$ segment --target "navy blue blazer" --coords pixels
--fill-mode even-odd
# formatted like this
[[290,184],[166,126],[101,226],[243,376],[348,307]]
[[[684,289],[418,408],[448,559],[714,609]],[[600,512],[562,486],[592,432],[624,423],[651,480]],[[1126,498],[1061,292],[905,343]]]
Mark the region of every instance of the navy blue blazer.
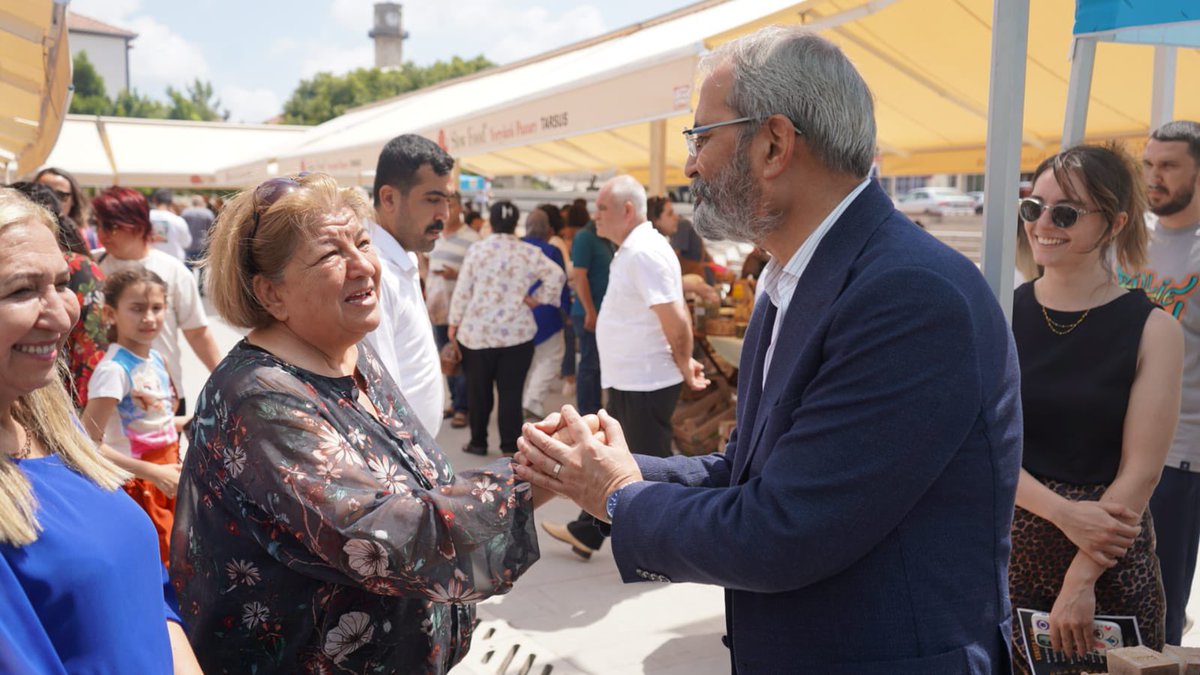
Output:
[[740,365],[736,429],[725,452],[702,457],[637,458],[645,480],[623,491],[613,517],[612,546],[623,579],[706,583],[726,588],[726,620],[734,673],[925,674],[1010,673],[1010,613],[1007,573],[1011,526],[1022,445],[1019,376],[1015,347],[1002,311],[975,265],[901,216],[874,182],[856,198],[823,239],[801,279],[785,316],[763,389],[763,363],[776,312],[766,295],[760,299],[748,329]]

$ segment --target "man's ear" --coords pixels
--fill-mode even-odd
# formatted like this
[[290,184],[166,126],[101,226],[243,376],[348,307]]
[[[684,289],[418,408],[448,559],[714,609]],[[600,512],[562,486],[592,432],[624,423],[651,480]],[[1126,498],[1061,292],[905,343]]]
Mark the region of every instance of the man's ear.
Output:
[[380,187],[379,194],[380,208],[387,212],[393,212],[397,210],[399,204],[399,200],[401,196],[399,191],[393,186],[385,184]]
[[288,313],[283,301],[278,284],[261,274],[256,274],[252,281],[252,289],[255,296],[264,309],[277,321],[282,322],[288,320]]
[[765,133],[766,150],[764,158],[763,173],[764,178],[775,178],[782,174],[791,164],[798,137],[795,131],[793,123],[784,115],[775,114],[769,117],[762,125]]

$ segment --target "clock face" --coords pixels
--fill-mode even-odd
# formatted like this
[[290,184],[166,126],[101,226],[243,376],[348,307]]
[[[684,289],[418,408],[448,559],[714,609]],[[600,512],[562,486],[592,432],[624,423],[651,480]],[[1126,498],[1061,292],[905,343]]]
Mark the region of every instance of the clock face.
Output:
[[393,11],[386,13],[384,17],[385,23],[390,27],[398,27],[400,22],[400,17],[399,12]]

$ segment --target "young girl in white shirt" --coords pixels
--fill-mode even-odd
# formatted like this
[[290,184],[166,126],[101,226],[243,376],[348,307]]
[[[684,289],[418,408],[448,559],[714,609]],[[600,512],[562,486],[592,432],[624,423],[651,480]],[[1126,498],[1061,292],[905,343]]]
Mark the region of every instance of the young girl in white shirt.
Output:
[[101,453],[135,476],[124,488],[150,517],[158,531],[160,554],[164,565],[168,563],[168,544],[173,523],[176,491],[180,474],[179,431],[184,420],[175,416],[178,398],[163,357],[150,346],[163,328],[166,309],[166,284],[157,274],[144,268],[134,268],[119,272],[108,278],[104,287],[104,318],[109,327],[110,348],[95,369],[89,387],[89,399],[83,414],[83,423],[90,436],[100,444]]

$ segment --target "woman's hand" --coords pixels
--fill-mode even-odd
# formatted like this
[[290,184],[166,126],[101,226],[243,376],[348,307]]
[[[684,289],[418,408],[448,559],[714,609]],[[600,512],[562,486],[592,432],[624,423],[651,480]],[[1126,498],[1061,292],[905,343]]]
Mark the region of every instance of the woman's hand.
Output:
[[1092,648],[1092,636],[1096,602],[1095,597],[1094,584],[1081,581],[1073,581],[1069,573],[1050,613],[1050,633],[1053,650],[1063,652],[1067,658],[1086,655]]
[[153,465],[145,479],[149,481],[169,498],[175,499],[181,474],[181,464],[170,464],[168,465]]
[[1104,568],[1111,568],[1123,557],[1141,531],[1139,515],[1124,505],[1114,502],[1086,501],[1064,501],[1052,521],[1081,551]]

